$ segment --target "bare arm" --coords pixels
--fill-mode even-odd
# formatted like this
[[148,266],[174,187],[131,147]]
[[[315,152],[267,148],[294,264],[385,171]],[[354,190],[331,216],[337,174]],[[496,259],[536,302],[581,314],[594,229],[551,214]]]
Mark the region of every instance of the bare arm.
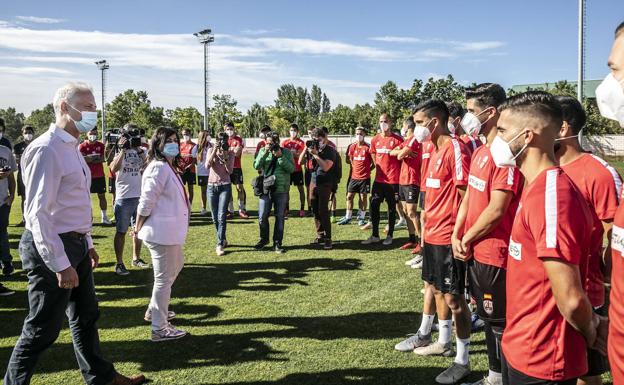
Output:
[[[490,202],[483,212],[482,211],[474,225],[466,231],[461,242],[468,246],[475,241],[480,239],[486,235],[500,223],[508,208],[513,197],[513,193],[511,191],[495,190],[491,192]],[[462,202],[462,207],[464,203]]]
[[123,161],[125,153],[125,149],[123,149],[115,156],[110,164],[110,169],[114,172],[116,173],[121,168]]
[[461,246],[461,238],[468,209],[468,203],[469,190],[467,190],[461,203],[458,212],[451,239],[452,247],[454,255],[456,258],[464,260],[468,259],[466,255],[466,251]]
[[611,236],[613,224],[611,219],[608,221],[602,221],[605,236],[607,240],[607,245],[603,252],[602,261],[602,266],[605,284],[610,285],[611,281],[612,264],[611,247]]

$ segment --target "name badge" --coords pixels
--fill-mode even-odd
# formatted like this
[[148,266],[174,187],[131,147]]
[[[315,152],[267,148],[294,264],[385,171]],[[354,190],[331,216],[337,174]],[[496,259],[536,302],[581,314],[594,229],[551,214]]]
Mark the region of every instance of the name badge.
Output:
[[431,154],[429,153],[423,153],[422,155],[422,159],[426,159],[430,158]]
[[520,243],[514,242],[510,237],[509,248],[509,255],[516,260],[520,261],[521,259],[521,252],[522,246]]
[[485,189],[486,185],[486,181],[483,180],[472,175],[469,175],[468,181],[469,185],[476,189],[477,190],[483,192]]
[[430,188],[434,188],[436,189],[440,188],[440,179],[427,178],[426,181],[426,187]]
[[612,249],[617,251],[621,253],[623,258],[624,256],[624,228],[619,227],[614,225],[612,229],[612,238],[611,242],[612,246]]

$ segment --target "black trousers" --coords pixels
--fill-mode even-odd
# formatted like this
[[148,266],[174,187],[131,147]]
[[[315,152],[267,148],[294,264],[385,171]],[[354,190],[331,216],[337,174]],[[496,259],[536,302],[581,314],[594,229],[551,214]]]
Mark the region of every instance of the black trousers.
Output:
[[504,355],[502,355],[502,370],[503,384],[506,385],[574,385],[577,383],[577,379],[575,378],[559,381],[553,381],[540,379],[529,376],[523,373],[516,370],[509,365],[505,359]]
[[386,200],[388,207],[388,221],[389,229],[387,235],[389,236],[393,236],[394,229],[396,218],[396,206],[398,195],[399,186],[397,185],[377,182],[374,182],[372,188],[370,206],[370,213],[372,225],[372,235],[379,238],[379,228],[381,204]]
[[27,272],[29,282],[28,289],[29,313],[25,320],[20,337],[12,353],[4,379],[4,385],[29,384],[39,357],[57,338],[62,327],[63,317],[67,316],[72,335],[75,355],[85,382],[90,385],[108,384],[116,373],[112,364],[102,357],[96,323],[99,317],[99,309],[95,293],[93,276],[86,240],[66,237],[61,237],[71,265],[76,269],[79,279],[79,286],[72,289],[63,289],[59,287],[56,275],[44,263],[35,247],[31,232],[26,230],[21,238],[19,249],[24,268]]
[[329,209],[329,203],[333,185],[332,183],[323,183],[325,184],[315,185],[312,191],[311,200],[311,204],[314,217],[317,234],[318,238],[323,238],[331,240],[331,221]]

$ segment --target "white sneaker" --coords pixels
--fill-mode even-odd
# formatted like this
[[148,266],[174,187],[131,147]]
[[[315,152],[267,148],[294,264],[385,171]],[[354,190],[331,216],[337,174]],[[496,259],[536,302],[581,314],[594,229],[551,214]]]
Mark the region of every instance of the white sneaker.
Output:
[[396,222],[394,229],[403,229],[407,227],[406,220],[403,218]]
[[160,342],[179,339],[187,335],[187,332],[176,328],[169,323],[163,329],[159,330],[152,330],[151,335],[151,342]]
[[418,255],[415,256],[415,257],[405,262],[406,267],[407,266],[411,266],[415,263],[421,260],[422,260],[422,256]]
[[105,217],[102,217],[101,222],[103,224],[107,225],[111,225],[112,223],[109,218]]
[[422,356],[432,356],[441,355],[445,357],[452,357],[455,353],[452,346],[450,340],[447,344],[443,344],[436,342],[426,346],[421,347],[414,349],[414,354]]
[[387,246],[391,245],[393,240],[392,236],[387,236],[383,242],[382,241],[383,245]]
[[379,237],[371,236],[370,237],[363,241],[362,242],[363,245],[368,245],[381,242]]
[[422,269],[423,264],[423,260],[422,256],[418,255],[418,256],[414,258],[419,258],[418,260],[413,263],[410,267],[413,269]]
[[223,256],[225,253],[223,246],[219,245],[215,249],[217,257],[218,256]]
[[203,207],[200,211],[200,215],[204,216],[205,214],[206,216],[207,212]]

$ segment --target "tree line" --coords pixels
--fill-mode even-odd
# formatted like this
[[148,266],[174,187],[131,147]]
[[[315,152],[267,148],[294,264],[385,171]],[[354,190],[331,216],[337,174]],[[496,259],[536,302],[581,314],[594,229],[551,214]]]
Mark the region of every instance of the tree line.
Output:
[[[353,134],[356,126],[363,126],[370,131],[377,127],[377,120],[380,112],[387,112],[396,122],[409,117],[414,106],[424,100],[435,98],[464,104],[464,87],[455,81],[452,75],[439,79],[429,78],[426,82],[415,78],[409,88],[402,88],[392,81],[384,83],[376,93],[372,103],[357,104],[352,107],[340,104],[332,108],[329,97],[315,84],[310,89],[290,84],[280,85],[274,104],[265,106],[255,103],[244,114],[238,107],[238,103],[231,95],[217,94],[212,97],[208,124],[213,134],[228,121],[234,122],[240,134],[245,137],[255,137],[265,124],[285,136],[291,123],[297,123],[301,129],[316,126],[327,126],[332,134]],[[157,126],[168,125],[179,129],[190,128],[196,133],[203,128],[203,114],[194,107],[179,107],[168,109],[153,105],[146,91],[129,89],[116,96],[106,107],[107,128],[121,127],[129,121],[147,130],[148,136]],[[11,107],[0,109],[0,117],[5,119],[7,137],[13,141],[20,136],[22,125],[33,125],[37,134],[44,132],[55,119],[52,104],[47,104],[41,108],[33,110],[28,117]],[[620,134],[624,132],[615,122],[601,117],[594,99],[585,99],[584,105],[588,113],[586,134]],[[551,85],[547,84],[544,90],[557,95],[576,96],[576,86],[566,81],[559,81]],[[100,115],[97,127],[102,127]],[[513,91],[508,89],[508,96],[513,95]]]

